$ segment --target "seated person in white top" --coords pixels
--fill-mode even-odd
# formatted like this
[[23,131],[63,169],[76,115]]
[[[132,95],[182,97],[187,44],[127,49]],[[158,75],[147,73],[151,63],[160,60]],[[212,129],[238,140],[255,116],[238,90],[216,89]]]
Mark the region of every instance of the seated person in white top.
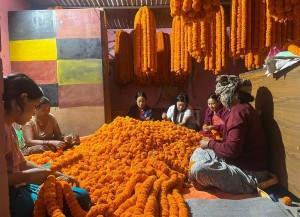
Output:
[[195,120],[193,108],[188,104],[189,102],[189,97],[185,94],[179,94],[176,99],[176,103],[168,108],[168,110],[166,114],[165,111],[162,115],[162,119],[171,121],[180,126],[185,126],[190,129],[192,129],[196,131],[200,131],[200,127],[196,124],[196,120]]

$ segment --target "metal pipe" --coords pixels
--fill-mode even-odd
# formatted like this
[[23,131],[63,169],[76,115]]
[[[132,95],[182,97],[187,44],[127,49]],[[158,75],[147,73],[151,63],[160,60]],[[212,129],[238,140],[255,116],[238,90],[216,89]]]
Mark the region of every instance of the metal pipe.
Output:
[[[120,10],[127,9],[138,9],[142,6],[125,6],[117,7],[106,6],[102,7],[103,9],[112,10],[117,10],[122,9]],[[152,5],[151,7],[151,5],[147,7],[151,8],[156,9],[154,8],[161,9],[166,8],[166,9],[168,8],[169,10],[170,6],[168,5]]]

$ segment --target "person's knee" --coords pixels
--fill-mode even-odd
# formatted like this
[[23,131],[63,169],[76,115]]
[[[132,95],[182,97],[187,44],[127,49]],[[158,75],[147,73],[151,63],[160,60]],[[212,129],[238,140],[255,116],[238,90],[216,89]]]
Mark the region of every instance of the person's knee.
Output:
[[81,208],[87,211],[90,207],[90,205],[91,199],[89,194],[88,191],[82,188],[72,187],[72,191],[73,191],[79,204],[80,204]]
[[207,154],[208,150],[208,149],[197,148],[193,153],[190,159],[190,162],[196,162],[194,163],[201,162],[205,162],[210,159],[209,156],[208,152]]
[[13,189],[12,187],[10,190],[10,209],[11,217],[20,217],[18,216],[27,217],[32,217],[34,208],[34,204],[33,200],[30,195],[30,194],[26,189],[21,187],[21,188],[18,189],[18,188]]
[[192,165],[190,169],[189,180],[192,181],[201,181],[201,178],[205,176],[206,172],[206,166],[204,164],[200,163],[196,163]]

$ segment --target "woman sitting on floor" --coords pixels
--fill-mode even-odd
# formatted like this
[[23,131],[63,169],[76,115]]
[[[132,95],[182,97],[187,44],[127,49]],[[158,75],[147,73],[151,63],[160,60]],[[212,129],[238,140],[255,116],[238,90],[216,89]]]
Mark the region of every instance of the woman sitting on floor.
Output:
[[192,107],[189,103],[189,98],[187,94],[180,94],[176,97],[176,101],[175,104],[169,107],[167,113],[164,112],[162,115],[162,119],[171,121],[176,124],[180,126],[185,126],[190,129],[192,129],[196,131],[199,131],[200,127],[196,124],[196,120],[194,116],[194,112]]
[[218,188],[225,192],[234,194],[245,193],[254,193],[259,183],[266,181],[269,177],[267,162],[267,147],[261,122],[253,106],[249,103],[255,99],[251,95],[252,85],[250,81],[242,79],[236,76],[232,76],[222,75],[217,78],[216,90],[216,94],[220,96],[220,99],[223,105],[230,110],[229,115],[225,122],[222,141],[221,142],[210,139],[202,139],[200,142],[200,148],[196,149],[190,159],[191,165],[189,179],[194,183],[196,188],[203,188],[213,186]]
[[212,93],[208,96],[207,101],[208,107],[206,110],[204,121],[203,130],[199,133],[206,137],[213,137],[212,133],[211,133],[213,130],[218,132],[221,136],[223,129],[224,124],[229,112],[229,110],[225,108],[222,104],[218,99],[218,96],[214,93]]
[[[33,154],[42,153],[49,150],[56,151],[57,149],[66,148],[66,146],[71,147],[70,142],[74,144],[79,144],[79,136],[72,137],[72,135],[64,136],[61,132],[60,128],[54,116],[50,113],[50,109],[51,105],[49,99],[45,97],[42,97],[40,102],[35,111],[35,115],[31,119],[29,122],[22,126],[22,130],[25,141],[25,146],[21,150],[25,156]],[[68,141],[71,139],[73,141]]]
[[[41,90],[35,82],[25,74],[15,74],[4,78],[4,91],[3,96],[5,116],[4,117],[4,145],[3,150],[5,150],[4,156],[5,155],[8,177],[10,212],[10,217],[33,217],[34,203],[37,198],[38,189],[50,174],[50,169],[37,165],[26,160],[20,150],[18,144],[17,136],[12,124],[14,123],[22,125],[29,121],[33,113],[36,106],[38,105],[43,94]],[[90,202],[90,197],[87,191],[81,188],[71,187],[82,209],[89,210]],[[59,179],[78,184],[74,177],[69,176],[56,171],[55,176]],[[70,214],[70,210],[66,209],[65,212]]]
[[147,120],[154,120],[154,118],[152,114],[152,109],[146,104],[147,96],[145,92],[141,91],[137,91],[135,96],[136,104],[136,105],[130,107],[129,111],[127,115],[128,116],[142,121]]

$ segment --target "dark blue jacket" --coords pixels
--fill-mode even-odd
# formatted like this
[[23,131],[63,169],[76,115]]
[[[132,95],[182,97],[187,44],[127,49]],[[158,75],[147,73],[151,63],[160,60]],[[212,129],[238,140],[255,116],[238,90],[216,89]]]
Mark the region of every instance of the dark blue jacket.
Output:
[[152,109],[147,105],[145,105],[145,109],[143,111],[141,115],[140,112],[140,111],[137,105],[133,105],[135,106],[130,107],[129,111],[127,115],[128,116],[132,118],[144,121],[147,118],[151,119],[149,120],[154,120],[154,118],[152,114]]

